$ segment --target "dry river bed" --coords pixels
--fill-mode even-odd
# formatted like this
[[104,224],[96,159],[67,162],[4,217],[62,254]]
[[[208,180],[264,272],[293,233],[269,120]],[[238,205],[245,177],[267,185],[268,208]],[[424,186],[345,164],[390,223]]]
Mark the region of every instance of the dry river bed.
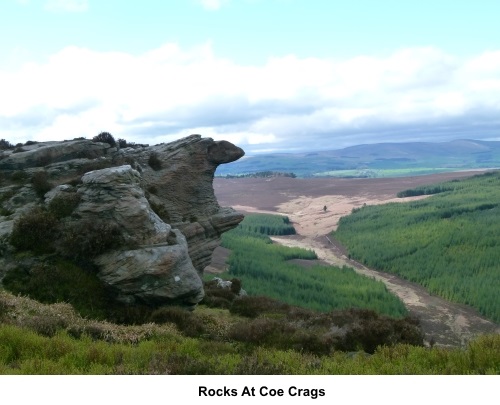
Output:
[[371,269],[355,261],[348,259],[340,246],[326,236],[313,238],[309,237],[295,236],[291,237],[272,237],[273,241],[286,246],[313,249],[321,261],[337,266],[345,265],[352,268],[358,273],[382,281],[390,291],[401,299],[412,315],[420,319],[427,343],[432,341],[441,346],[462,346],[475,336],[485,333],[500,333],[500,328],[492,322],[482,317],[474,310],[464,305],[453,303],[432,295],[418,284],[412,283],[397,276]]

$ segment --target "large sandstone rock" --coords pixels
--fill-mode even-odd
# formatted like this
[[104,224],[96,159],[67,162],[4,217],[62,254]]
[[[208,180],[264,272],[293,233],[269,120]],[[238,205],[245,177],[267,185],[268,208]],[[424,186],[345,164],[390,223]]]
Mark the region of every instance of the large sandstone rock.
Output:
[[82,186],[77,190],[80,197],[80,202],[73,214],[77,221],[106,221],[119,226],[122,235],[126,242],[133,245],[145,244],[166,243],[171,230],[171,226],[162,221],[159,217],[151,208],[140,185],[140,174],[128,165],[116,167],[89,172],[82,177]]
[[[143,302],[153,305],[174,304],[194,305],[204,297],[201,277],[204,268],[208,265],[213,251],[219,245],[221,233],[234,228],[244,217],[228,207],[220,207],[215,197],[212,184],[215,171],[218,165],[236,160],[245,154],[241,149],[225,141],[216,142],[209,138],[193,135],[175,142],[148,147],[144,145],[118,150],[106,144],[87,140],[41,143],[24,147],[17,151],[3,151],[0,157],[0,175],[8,179],[23,171],[28,180],[18,186],[14,180],[0,189],[0,202],[3,214],[0,219],[4,247],[12,228],[12,224],[26,206],[49,205],[56,197],[69,193],[77,193],[80,198],[71,216],[62,220],[65,226],[81,223],[108,223],[119,229],[123,243],[121,247],[98,256],[92,260],[98,265],[100,279],[115,291],[117,299],[126,303]],[[29,180],[31,174],[42,169],[47,173],[52,189],[41,200]],[[81,175],[82,170],[93,167],[100,168]],[[8,264],[10,259],[4,253],[1,263]],[[72,186],[65,184],[71,179]]]
[[121,302],[132,303],[138,300],[153,305],[159,305],[167,303],[175,303],[187,306],[196,305],[203,297],[203,283],[193,266],[188,253],[187,243],[183,235],[177,230],[173,230],[176,244],[170,245],[166,243],[139,247],[133,250],[115,251],[104,254],[97,258],[96,262],[100,267],[99,276],[106,284],[114,287],[120,293],[116,296]]
[[[169,222],[186,236],[188,242],[190,256],[196,269],[201,275],[203,270],[210,262],[212,252],[220,243],[221,234],[235,227],[244,217],[240,214],[236,213],[233,209],[220,207],[215,197],[213,189],[213,180],[215,171],[218,165],[235,161],[244,155],[243,150],[226,141],[215,142],[209,138],[203,138],[199,135],[193,135],[172,143],[163,145],[144,151],[140,161],[143,167],[149,167],[142,173],[147,189],[155,190],[154,194],[162,201],[168,212]],[[161,163],[159,170],[150,170],[148,162],[153,154]]]
[[23,170],[34,167],[42,167],[52,163],[67,161],[80,158],[93,159],[107,154],[116,150],[106,143],[96,142],[88,140],[75,140],[71,141],[34,143],[32,145],[24,146],[15,149],[11,151],[2,151],[3,156],[0,162],[0,170]]
[[127,246],[134,246],[133,249],[111,251],[99,256],[94,260],[99,266],[99,278],[116,291],[118,300],[127,303],[132,303],[138,300],[152,305],[170,302],[177,302],[187,305],[197,304],[203,297],[203,288],[201,280],[190,259],[186,240],[182,233],[164,222],[151,208],[140,185],[140,174],[128,165],[89,172],[82,177],[83,184],[78,190],[80,203],[72,215],[79,221],[108,222],[118,226]]

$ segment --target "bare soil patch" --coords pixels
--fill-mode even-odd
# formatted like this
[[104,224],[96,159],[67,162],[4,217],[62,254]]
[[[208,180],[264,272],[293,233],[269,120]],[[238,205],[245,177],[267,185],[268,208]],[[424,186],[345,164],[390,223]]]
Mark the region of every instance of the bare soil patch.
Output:
[[[473,309],[464,305],[456,304],[431,295],[422,287],[393,275],[370,269],[357,262],[348,259],[345,249],[337,242],[327,235],[337,227],[339,218],[350,213],[352,209],[366,205],[408,201],[411,198],[401,199],[396,197],[397,192],[421,185],[468,177],[481,172],[472,171],[399,178],[375,179],[297,179],[281,177],[266,179],[227,179],[215,178],[214,183],[214,191],[221,206],[230,206],[244,213],[254,212],[273,213],[287,215],[293,223],[297,231],[297,236],[273,238],[275,242],[290,246],[297,246],[315,250],[320,260],[338,266],[348,265],[361,274],[383,281],[389,289],[403,301],[411,313],[420,319],[428,342],[433,341],[438,345],[447,346],[461,346],[475,336],[485,333],[500,333],[500,327],[481,316]],[[213,261],[209,271],[223,271],[228,252],[218,248],[214,253]]]

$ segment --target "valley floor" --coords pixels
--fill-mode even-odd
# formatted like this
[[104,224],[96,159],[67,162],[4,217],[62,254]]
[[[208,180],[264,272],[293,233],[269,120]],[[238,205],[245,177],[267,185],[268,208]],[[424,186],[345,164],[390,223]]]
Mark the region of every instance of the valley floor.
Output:
[[[349,214],[353,208],[393,201],[403,202],[409,199],[395,198],[396,192],[422,184],[430,184],[435,182],[478,174],[461,172],[406,178],[380,179],[298,179],[283,178],[261,179],[216,179],[214,183],[215,192],[220,204],[224,206],[231,206],[241,212],[262,212],[287,215],[292,222],[297,232],[297,236],[273,237],[275,242],[288,246],[292,246],[315,250],[321,261],[337,266],[348,266],[353,268],[359,273],[383,281],[389,290],[400,298],[412,314],[420,318],[427,341],[442,346],[462,346],[473,337],[486,333],[500,333],[500,327],[481,316],[474,310],[467,306],[450,302],[430,294],[422,287],[391,274],[370,269],[357,262],[348,259],[342,247],[328,235],[336,228],[340,217]],[[220,248],[215,252],[211,271],[223,270],[224,257],[228,253]]]

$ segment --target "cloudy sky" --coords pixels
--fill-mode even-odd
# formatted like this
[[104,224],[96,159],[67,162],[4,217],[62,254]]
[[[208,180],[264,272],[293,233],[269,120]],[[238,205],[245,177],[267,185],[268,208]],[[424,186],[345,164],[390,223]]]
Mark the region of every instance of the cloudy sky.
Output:
[[362,143],[410,141],[439,141],[468,138],[500,141],[500,0],[160,0],[0,0],[0,137],[15,143],[30,140],[59,140],[93,136],[102,131],[111,132],[115,137],[142,143],[168,142],[193,133],[234,142],[251,154],[260,152],[335,149]]

